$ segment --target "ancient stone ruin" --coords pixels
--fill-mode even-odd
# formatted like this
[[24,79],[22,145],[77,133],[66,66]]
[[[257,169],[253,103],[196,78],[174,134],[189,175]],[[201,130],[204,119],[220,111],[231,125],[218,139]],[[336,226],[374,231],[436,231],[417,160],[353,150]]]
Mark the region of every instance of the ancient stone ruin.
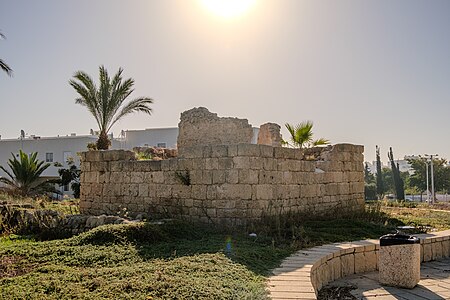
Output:
[[227,117],[218,117],[216,113],[212,113],[207,109],[203,107],[190,109],[182,113],[178,126],[179,128],[179,134],[177,142],[177,146],[180,150],[185,147],[207,145],[220,145],[244,143],[251,143],[253,135],[253,130],[247,119],[242,119]]
[[175,217],[231,225],[240,225],[259,220],[265,216],[283,215],[289,211],[317,215],[363,211],[364,204],[363,146],[344,144],[302,150],[278,146],[277,128],[274,123],[263,127],[259,140],[272,145],[250,144],[252,128],[247,121],[231,118],[220,118],[203,108],[186,111],[181,115],[178,157],[157,161],[137,161],[133,152],[121,150],[83,152],[81,158],[82,164],[80,208],[83,213],[96,215],[111,214],[126,211],[130,214],[145,214],[158,217]]
[[278,124],[272,123],[266,123],[262,125],[261,125],[259,130],[257,144],[267,145],[275,147],[280,147],[282,146],[282,142],[280,130],[281,128]]

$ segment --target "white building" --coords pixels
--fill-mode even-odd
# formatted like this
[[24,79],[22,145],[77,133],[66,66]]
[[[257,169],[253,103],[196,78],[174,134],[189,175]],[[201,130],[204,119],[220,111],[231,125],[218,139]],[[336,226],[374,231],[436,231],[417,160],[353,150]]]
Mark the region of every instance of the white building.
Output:
[[177,148],[178,127],[172,127],[170,128],[155,128],[140,130],[128,130],[124,131],[124,138],[121,143],[121,149],[131,149],[134,147],[142,147],[149,146],[153,147],[172,148]]

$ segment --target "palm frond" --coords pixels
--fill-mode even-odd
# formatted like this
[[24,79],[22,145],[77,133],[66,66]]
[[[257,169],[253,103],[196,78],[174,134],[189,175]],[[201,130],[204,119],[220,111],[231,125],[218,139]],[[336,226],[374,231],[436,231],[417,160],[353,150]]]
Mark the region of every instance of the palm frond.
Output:
[[299,148],[330,144],[328,139],[321,138],[317,140],[313,140],[313,133],[312,129],[314,125],[312,121],[304,121],[294,126],[287,123],[285,125],[290,135],[290,139],[293,147],[297,147]]
[[312,146],[317,146],[326,145],[330,144],[330,141],[326,139],[322,138],[318,138],[320,139],[315,140],[312,142]]
[[144,97],[141,98],[138,98],[131,101],[125,105],[115,117],[110,126],[108,129],[109,132],[109,130],[118,120],[127,115],[136,112],[142,112],[151,115],[152,111],[152,109],[149,105],[153,103],[153,99]]
[[1,58],[0,61],[0,67],[8,76],[12,76],[13,75],[13,71]]

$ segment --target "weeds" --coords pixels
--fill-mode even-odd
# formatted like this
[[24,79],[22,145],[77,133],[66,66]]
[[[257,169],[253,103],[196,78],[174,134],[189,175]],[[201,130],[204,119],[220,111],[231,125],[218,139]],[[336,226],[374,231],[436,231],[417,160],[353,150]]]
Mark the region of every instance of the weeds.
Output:
[[190,186],[191,184],[190,174],[188,170],[183,172],[179,171],[176,171],[175,174],[176,178],[183,184],[187,186]]

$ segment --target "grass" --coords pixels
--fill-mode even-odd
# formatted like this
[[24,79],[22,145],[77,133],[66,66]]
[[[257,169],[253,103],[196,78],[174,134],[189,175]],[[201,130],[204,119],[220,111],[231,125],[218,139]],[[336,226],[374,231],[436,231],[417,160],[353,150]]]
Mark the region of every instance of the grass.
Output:
[[425,230],[429,230],[433,229],[438,231],[448,229],[450,228],[450,211],[438,210],[421,207],[417,208],[389,207],[383,207],[383,211],[387,214],[396,219],[402,222],[406,225],[409,225],[424,229]]
[[[409,224],[415,222],[420,225],[426,224],[441,229],[450,228],[450,212],[434,211],[424,212],[419,209],[401,208],[381,208],[377,206],[369,206],[366,213],[348,218],[335,219],[297,220],[296,224],[270,232],[265,229],[255,230],[257,237],[251,237],[244,233],[230,233],[223,229],[176,221],[157,225],[146,223],[101,226],[90,231],[67,239],[39,242],[30,237],[12,235],[0,238],[0,299],[189,299],[265,299],[265,280],[269,271],[278,265],[281,260],[300,248],[333,242],[375,238],[395,230],[396,226]],[[283,233],[276,236],[273,232]]]

